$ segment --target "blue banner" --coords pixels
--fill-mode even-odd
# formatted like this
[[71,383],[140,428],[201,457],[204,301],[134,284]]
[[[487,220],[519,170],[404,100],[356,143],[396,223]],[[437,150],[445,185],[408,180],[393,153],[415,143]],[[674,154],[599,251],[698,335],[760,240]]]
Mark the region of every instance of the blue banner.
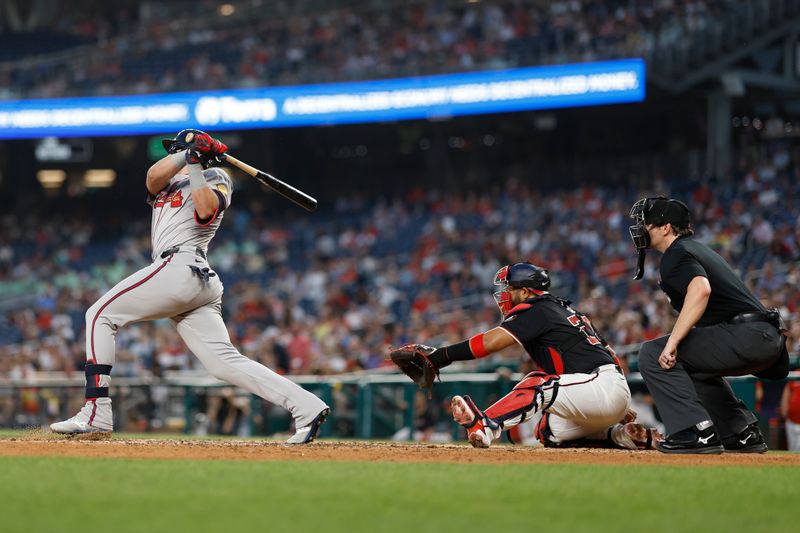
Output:
[[30,100],[0,102],[0,139],[23,138],[147,134],[173,132],[189,127],[218,131],[222,130],[376,122],[623,103],[643,101],[645,94],[645,64],[640,58],[613,61],[385,80],[217,91],[144,95]]

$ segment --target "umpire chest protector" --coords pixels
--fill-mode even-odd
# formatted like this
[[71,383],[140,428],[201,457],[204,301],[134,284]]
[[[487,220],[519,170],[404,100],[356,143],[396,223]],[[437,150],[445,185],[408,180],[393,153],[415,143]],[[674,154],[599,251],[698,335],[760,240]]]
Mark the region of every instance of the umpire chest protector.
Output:
[[589,373],[600,366],[617,362],[605,347],[607,343],[594,329],[587,316],[570,307],[570,302],[547,293],[524,301],[513,308],[500,325],[520,343],[535,363],[550,374]]

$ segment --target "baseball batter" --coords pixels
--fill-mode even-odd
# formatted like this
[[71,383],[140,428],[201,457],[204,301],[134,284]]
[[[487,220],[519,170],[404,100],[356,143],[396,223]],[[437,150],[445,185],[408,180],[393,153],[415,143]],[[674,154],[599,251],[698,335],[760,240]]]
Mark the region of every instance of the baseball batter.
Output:
[[109,433],[113,430],[112,404],[109,394],[110,376],[115,358],[115,336],[118,329],[134,322],[170,318],[184,342],[212,375],[242,388],[290,411],[295,421],[296,433],[287,441],[296,445],[312,441],[330,410],[324,402],[296,384],[241,354],[232,344],[221,314],[223,283],[207,262],[207,249],[232,201],[232,182],[224,170],[212,166],[228,148],[202,131],[189,129],[179,132],[175,138],[163,140],[169,154],[149,168],[146,182],[152,213],[152,264],[124,279],[92,305],[86,314],[86,403],[75,417],[50,425],[54,432],[67,434],[90,433]]
[[513,443],[515,428],[538,413],[543,413],[536,429],[536,436],[544,445],[552,447],[587,446],[639,449],[653,448],[659,433],[634,422],[637,415],[630,409],[630,391],[613,349],[594,330],[587,316],[572,308],[569,302],[549,294],[550,279],[546,270],[529,263],[518,263],[499,269],[494,282],[502,288],[494,295],[504,317],[500,326],[453,345],[435,349],[422,345],[408,345],[392,352],[392,359],[413,379],[422,385],[433,384],[433,375],[453,361],[480,358],[518,343],[544,372],[531,372],[508,394],[484,411],[478,408],[469,396],[454,396],[451,403],[454,420],[466,428],[469,441],[474,447],[487,448],[506,430]]

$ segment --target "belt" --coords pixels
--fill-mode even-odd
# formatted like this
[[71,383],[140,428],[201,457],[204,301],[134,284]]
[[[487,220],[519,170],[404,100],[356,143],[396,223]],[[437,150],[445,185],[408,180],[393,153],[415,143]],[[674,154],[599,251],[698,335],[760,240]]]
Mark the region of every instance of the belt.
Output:
[[161,253],[160,258],[164,259],[176,253],[183,252],[194,253],[206,261],[207,259],[206,253],[202,249],[198,247],[186,246],[175,246],[168,249]]
[[765,312],[741,313],[731,318],[728,322],[730,324],[739,324],[755,322],[765,322],[774,326],[780,332],[785,335],[789,328],[784,321],[777,309],[772,308]]
[[753,312],[751,313],[741,313],[735,316],[728,320],[728,323],[733,324],[738,324],[756,322],[766,322],[771,323],[772,321],[767,313],[763,312]]
[[617,372],[624,375],[624,374],[620,366],[614,363],[611,363],[599,366],[588,372],[590,374],[595,373],[599,373],[606,370],[611,370],[611,366]]

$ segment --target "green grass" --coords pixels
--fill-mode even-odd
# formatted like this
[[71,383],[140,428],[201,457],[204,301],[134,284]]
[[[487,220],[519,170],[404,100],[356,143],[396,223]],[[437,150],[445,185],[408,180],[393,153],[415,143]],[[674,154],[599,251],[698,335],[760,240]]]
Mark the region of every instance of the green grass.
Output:
[[800,497],[799,468],[623,466],[561,465],[468,465],[379,463],[129,460],[68,458],[0,457],[0,529],[4,532],[82,532],[98,530],[112,532],[304,532],[472,532],[630,531],[638,533],[660,531],[788,531],[796,529]]

